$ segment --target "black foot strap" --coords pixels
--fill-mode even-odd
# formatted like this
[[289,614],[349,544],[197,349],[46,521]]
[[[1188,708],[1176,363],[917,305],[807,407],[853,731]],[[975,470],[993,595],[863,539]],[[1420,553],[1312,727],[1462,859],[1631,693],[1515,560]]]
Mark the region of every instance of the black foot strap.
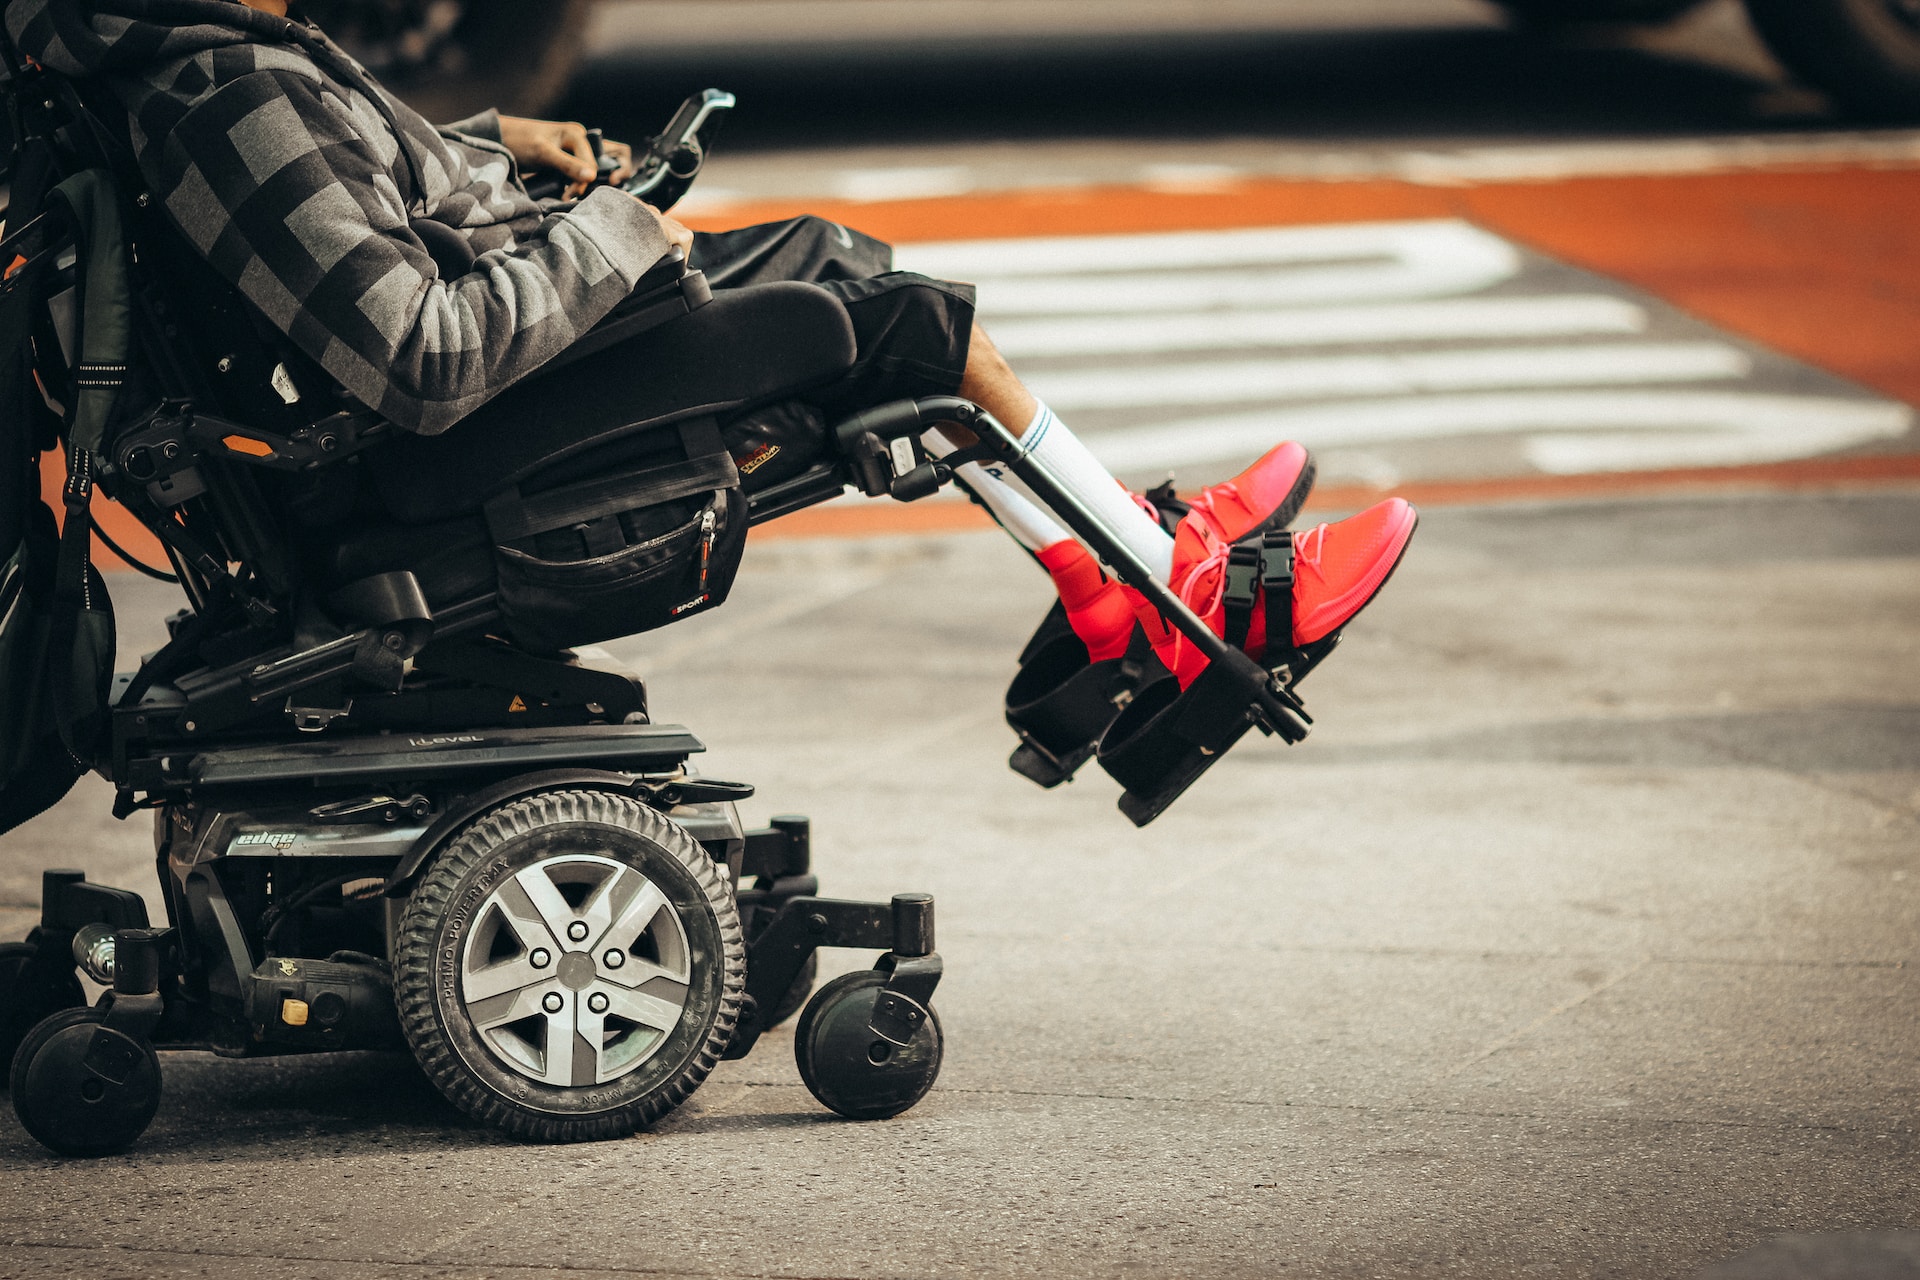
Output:
[[1225,639],[1237,648],[1246,649],[1256,605],[1263,605],[1266,624],[1265,653],[1253,655],[1258,661],[1290,652],[1292,648],[1295,556],[1292,531],[1273,530],[1241,540],[1230,548],[1224,594],[1225,615]]

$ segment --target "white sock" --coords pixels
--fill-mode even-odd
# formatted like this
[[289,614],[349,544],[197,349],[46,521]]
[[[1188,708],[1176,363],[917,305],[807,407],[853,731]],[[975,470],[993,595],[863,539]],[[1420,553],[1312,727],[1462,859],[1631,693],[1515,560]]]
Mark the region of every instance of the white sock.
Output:
[[1043,402],[1020,440],[1028,456],[1045,468],[1058,482],[1098,516],[1144,562],[1152,574],[1164,583],[1171,578],[1173,538],[1135,503],[1132,497]]
[[[1036,552],[1071,538],[1071,534],[1056,522],[1039,506],[1028,491],[1002,465],[970,462],[955,469],[955,474],[987,507],[998,523],[1027,550]],[[922,440],[929,453],[936,458],[945,456],[958,448],[936,429],[923,434]]]

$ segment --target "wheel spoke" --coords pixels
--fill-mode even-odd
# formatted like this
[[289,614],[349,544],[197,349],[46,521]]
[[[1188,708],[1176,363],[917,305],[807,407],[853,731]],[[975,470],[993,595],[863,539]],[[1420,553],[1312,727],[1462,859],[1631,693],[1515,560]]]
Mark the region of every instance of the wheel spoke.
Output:
[[600,967],[600,980],[635,991],[658,978],[683,986],[688,982],[688,975],[635,956],[629,956],[622,967],[616,970],[609,970],[603,963]]
[[553,974],[551,963],[544,969],[535,968],[525,953],[519,957],[465,972],[462,981],[462,995],[469,1004],[488,1000],[504,993],[551,981]]
[[684,987],[677,992],[675,1001],[654,995],[600,984],[592,989],[594,993],[603,994],[609,999],[608,1014],[663,1032],[669,1032],[677,1026],[684,1012],[684,1003],[687,993]]
[[622,868],[598,886],[579,913],[590,929],[585,946],[596,951],[607,945],[626,945],[614,943],[607,931],[618,922],[616,916],[624,916],[627,908],[650,892],[658,893],[645,877],[630,868]]
[[562,990],[557,983],[549,982],[523,987],[509,994],[504,993],[487,998],[469,999],[466,1006],[469,1017],[476,1031],[485,1032],[538,1015],[546,1016],[540,1002],[547,992]]
[[547,1023],[543,1078],[545,1083],[560,1086],[569,1086],[581,1083],[579,1067],[586,1067],[588,1083],[593,1081],[596,1063],[590,1059],[584,1062],[578,1061],[580,1045],[577,1033],[577,1023],[582,1013],[576,1000],[569,1000],[567,1007],[547,1017]]
[[616,915],[609,919],[604,930],[596,929],[595,950],[600,951],[613,948],[630,949],[661,909],[668,905],[666,898],[658,887],[634,871],[623,877],[622,891],[632,886],[633,890]]
[[547,932],[541,944],[566,949],[566,926],[574,917],[573,911],[542,865],[535,865],[520,872],[499,887],[498,899],[515,923],[515,931],[525,945],[527,937],[519,925],[542,928]]

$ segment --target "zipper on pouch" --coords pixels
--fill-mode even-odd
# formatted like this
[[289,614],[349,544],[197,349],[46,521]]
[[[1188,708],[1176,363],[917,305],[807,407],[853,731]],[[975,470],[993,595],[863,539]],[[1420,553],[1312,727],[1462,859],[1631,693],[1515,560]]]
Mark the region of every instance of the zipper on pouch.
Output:
[[710,506],[702,515],[700,525],[702,536],[701,542],[700,569],[698,589],[702,592],[706,590],[709,574],[711,552],[715,538],[716,514]]

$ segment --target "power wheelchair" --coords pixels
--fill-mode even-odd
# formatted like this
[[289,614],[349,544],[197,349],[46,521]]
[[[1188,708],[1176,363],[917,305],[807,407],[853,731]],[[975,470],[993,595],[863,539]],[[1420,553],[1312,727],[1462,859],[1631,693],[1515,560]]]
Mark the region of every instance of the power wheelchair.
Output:
[[[166,923],[154,928],[141,897],[63,869],[45,872],[41,922],[25,943],[0,948],[0,1039],[16,1111],[32,1136],[60,1154],[97,1155],[130,1145],[156,1114],[162,1048],[198,1048],[233,1057],[371,1048],[410,1050],[445,1097],[470,1116],[533,1141],[579,1141],[628,1134],[678,1106],[722,1058],[743,1057],[767,1028],[798,1012],[794,1051],[803,1080],[822,1104],[852,1119],[889,1118],[919,1102],[940,1072],[943,1034],[930,1000],[942,974],[930,895],[863,903],[819,896],[805,817],[745,830],[735,807],[751,787],[703,777],[688,763],[703,745],[686,727],[652,720],[643,681],[587,646],[721,605],[750,527],[856,489],[909,502],[937,491],[968,459],[1000,459],[1215,661],[1187,692],[1161,689],[1145,717],[1163,728],[1129,786],[1135,821],[1147,821],[1251,727],[1297,742],[1310,722],[1282,678],[1213,635],[981,407],[953,396],[883,404],[832,426],[822,458],[748,499],[719,435],[722,421],[832,380],[853,362],[852,332],[837,300],[802,283],[715,292],[681,261],[664,264],[617,313],[561,358],[623,397],[617,430],[559,419],[515,387],[439,438],[408,436],[353,402],[239,302],[160,216],[87,88],[16,65],[11,95],[20,166],[99,175],[123,225],[130,331],[124,370],[91,359],[61,311],[93,284],[77,251],[89,229],[57,205],[6,231],[0,303],[32,307],[32,367],[52,412],[35,424],[38,448],[67,450],[66,525],[83,551],[94,488],[152,530],[186,599],[165,646],[115,681],[103,723],[75,756],[114,784],[118,817],[151,811]],[[817,947],[877,949],[876,965],[811,991]],[[72,405],[104,380],[117,406],[97,442],[76,440]],[[934,423],[967,427],[978,442],[937,461],[918,442]],[[612,348],[644,333],[656,377],[630,384]],[[111,990],[86,1007],[75,966]],[[1095,692],[1106,721],[1133,699]]]

